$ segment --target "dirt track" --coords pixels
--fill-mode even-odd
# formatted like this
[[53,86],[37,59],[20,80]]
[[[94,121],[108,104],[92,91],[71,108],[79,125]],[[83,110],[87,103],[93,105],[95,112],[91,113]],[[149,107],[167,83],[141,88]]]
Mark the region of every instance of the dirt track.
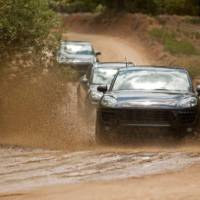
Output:
[[64,36],[64,38],[67,38],[73,40],[83,40],[92,42],[93,45],[94,43],[94,48],[98,51],[102,52],[102,56],[101,54],[100,59],[102,61],[125,61],[125,60],[133,62],[133,63],[142,65],[149,64],[148,58],[145,56],[145,52],[142,48],[132,41],[132,43],[128,42],[127,40],[122,38],[99,34],[76,33],[71,32]]
[[[176,148],[174,147],[159,148],[158,144],[156,148],[141,147],[117,148],[107,148],[91,146],[91,141],[87,134],[92,135],[91,130],[86,131],[80,126],[78,130],[85,133],[76,132],[76,134],[82,134],[87,138],[81,146],[81,140],[76,140],[75,150],[65,148],[65,151],[54,151],[38,149],[16,148],[11,148],[3,146],[0,149],[0,189],[0,199],[27,199],[87,199],[152,199],[189,199],[197,199],[199,194],[197,187],[200,179],[197,178],[199,167],[192,168],[185,171],[188,175],[181,173],[167,174],[170,172],[178,171],[184,168],[200,162],[200,155],[198,146],[195,151],[193,147],[187,151],[185,147]],[[102,60],[106,61],[111,60],[115,60],[122,61],[126,55],[128,60],[131,60],[138,64],[144,64],[148,63],[148,59],[142,55],[144,55],[140,48],[131,43],[131,44],[124,39],[113,37],[98,35],[75,33],[70,33],[67,37],[71,39],[88,40],[93,42],[96,49],[103,52]],[[77,121],[75,109],[75,102],[73,101],[68,106],[61,109],[72,109],[71,116],[64,116],[66,120],[70,117],[70,122],[73,126],[77,126]],[[52,187],[33,192],[24,192],[33,188],[63,183],[67,186],[56,186],[52,191]],[[182,178],[185,185],[188,179],[189,188],[184,185],[176,186],[182,182],[177,180]],[[11,137],[8,141],[4,138],[5,143],[15,144]],[[169,191],[165,192],[169,178]],[[37,143],[30,142],[30,146],[37,146]],[[149,175],[164,173],[164,175],[151,176]],[[17,145],[23,140],[17,139]],[[43,142],[39,141],[39,148]],[[25,144],[29,145],[28,138]],[[80,142],[81,149],[77,148]],[[62,148],[64,142],[60,141]],[[70,185],[73,183],[82,183],[80,184]],[[24,136],[17,135],[18,139],[19,138]],[[132,177],[131,181],[126,179]],[[94,181],[96,182],[86,183],[89,181]],[[188,174],[193,173],[194,177]],[[104,183],[105,179],[109,181]],[[145,178],[148,174],[150,177]],[[133,188],[136,188],[135,193]],[[183,192],[181,197],[180,192]],[[117,179],[124,179],[120,181]]]

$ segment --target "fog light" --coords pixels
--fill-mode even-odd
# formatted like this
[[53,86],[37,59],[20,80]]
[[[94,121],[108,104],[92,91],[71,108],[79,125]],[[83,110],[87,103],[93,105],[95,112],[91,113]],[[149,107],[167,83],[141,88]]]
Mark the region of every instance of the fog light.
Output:
[[191,128],[187,128],[187,132],[189,132],[189,133],[193,131],[193,129]]

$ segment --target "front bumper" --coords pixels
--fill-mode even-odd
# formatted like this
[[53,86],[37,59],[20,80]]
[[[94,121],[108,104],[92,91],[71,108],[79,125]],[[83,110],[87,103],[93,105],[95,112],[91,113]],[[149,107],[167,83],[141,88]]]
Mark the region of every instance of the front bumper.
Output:
[[64,63],[60,63],[59,65],[63,66],[67,66],[71,67],[80,73],[83,74],[87,73],[87,72],[93,65],[93,63],[84,63],[86,62],[82,63],[71,63],[68,62]]
[[138,128],[159,128],[174,129],[178,129],[193,130],[195,127],[198,121],[199,116],[198,115],[198,110],[199,109],[196,108],[192,109],[181,109],[177,110],[157,109],[102,109],[97,112],[97,118],[98,120],[105,129],[106,132],[106,130],[110,131],[114,131]]

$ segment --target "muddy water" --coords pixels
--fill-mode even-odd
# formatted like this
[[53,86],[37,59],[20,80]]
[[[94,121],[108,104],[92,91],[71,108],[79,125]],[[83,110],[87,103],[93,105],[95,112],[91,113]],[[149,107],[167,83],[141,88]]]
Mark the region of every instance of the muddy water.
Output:
[[43,186],[55,184],[70,183],[77,183],[85,181],[109,180],[133,177],[139,177],[147,175],[155,174],[178,170],[196,163],[200,163],[200,153],[165,152],[134,152],[126,151],[122,152],[106,151],[108,152],[92,151],[67,152],[59,151],[52,151],[37,149],[26,149],[10,147],[0,147],[0,192],[11,192]]

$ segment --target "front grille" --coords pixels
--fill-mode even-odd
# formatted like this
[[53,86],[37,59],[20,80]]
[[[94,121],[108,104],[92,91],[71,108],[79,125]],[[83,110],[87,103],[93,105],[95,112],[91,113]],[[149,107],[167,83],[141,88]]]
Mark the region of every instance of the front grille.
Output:
[[172,112],[163,110],[124,110],[120,115],[120,121],[127,123],[131,123],[142,124],[168,124],[173,120],[174,116]]
[[102,120],[108,123],[113,121],[116,120],[120,123],[123,124],[170,124],[175,118],[173,112],[165,110],[149,110],[143,109],[125,110],[115,109],[108,111],[106,111],[102,112]]
[[178,114],[179,120],[181,123],[190,124],[188,123],[193,123],[195,121],[197,112],[196,111],[196,110],[189,109],[187,110],[179,111]]

